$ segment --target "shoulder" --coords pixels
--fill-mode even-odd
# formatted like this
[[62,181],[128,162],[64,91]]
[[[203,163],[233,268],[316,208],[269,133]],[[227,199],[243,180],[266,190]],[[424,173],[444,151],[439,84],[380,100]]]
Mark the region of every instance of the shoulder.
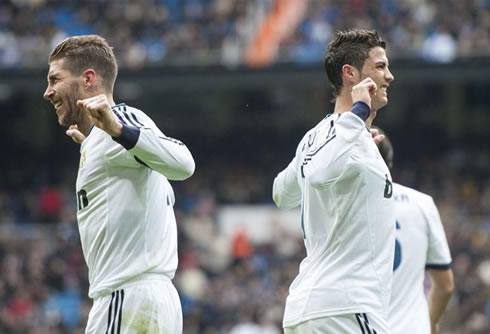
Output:
[[142,111],[139,109],[129,106],[124,103],[121,103],[111,107],[112,111],[122,123],[138,127],[143,127],[145,123],[152,122],[150,118]]
[[127,112],[128,112],[141,116],[148,117],[148,115],[141,110],[137,108],[130,106],[125,105]]
[[349,129],[357,129],[361,128],[363,129],[367,129],[365,122],[358,116],[355,114],[349,111],[345,112],[339,113],[334,114],[334,120],[339,128],[340,127],[341,127]]
[[312,128],[305,133],[299,143],[297,148],[297,152],[302,152],[308,143],[312,143],[315,141],[316,137],[324,122],[326,118],[324,118]]
[[394,182],[393,185],[393,191],[396,202],[410,202],[418,206],[423,210],[431,209],[436,208],[432,197],[431,196],[420,191],[414,189]]
[[371,139],[371,134],[364,121],[360,117],[349,111],[335,114],[334,121],[336,129],[337,135],[345,141],[349,143],[357,140],[363,137],[363,140],[367,140],[374,143]]
[[112,111],[115,113],[133,113],[139,115],[146,115],[144,112],[139,109],[136,108],[128,105],[124,103],[120,103],[111,107]]

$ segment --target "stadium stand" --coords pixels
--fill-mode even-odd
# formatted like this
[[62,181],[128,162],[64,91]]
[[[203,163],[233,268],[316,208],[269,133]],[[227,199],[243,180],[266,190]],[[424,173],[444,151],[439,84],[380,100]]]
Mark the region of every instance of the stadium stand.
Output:
[[317,62],[323,55],[324,49],[334,31],[350,27],[377,28],[387,41],[392,57],[415,57],[434,62],[450,62],[456,58],[483,57],[490,55],[489,31],[490,3],[486,1],[445,1],[423,0],[399,1],[393,0],[379,1],[340,1],[310,0],[306,1],[242,0],[231,1],[216,0],[55,1],[41,0],[11,0],[0,3],[0,67],[37,67],[45,65],[44,57],[55,44],[67,36],[95,33],[106,36],[115,49],[121,66],[135,68],[145,65],[198,66],[220,65],[233,66],[244,64],[259,66],[285,62],[304,63]]

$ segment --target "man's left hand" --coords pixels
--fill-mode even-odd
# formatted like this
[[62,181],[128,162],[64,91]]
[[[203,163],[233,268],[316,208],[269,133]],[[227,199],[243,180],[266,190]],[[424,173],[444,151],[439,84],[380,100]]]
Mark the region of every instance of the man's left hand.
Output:
[[376,145],[377,145],[385,139],[385,135],[379,133],[378,129],[370,129],[371,134],[374,141]]

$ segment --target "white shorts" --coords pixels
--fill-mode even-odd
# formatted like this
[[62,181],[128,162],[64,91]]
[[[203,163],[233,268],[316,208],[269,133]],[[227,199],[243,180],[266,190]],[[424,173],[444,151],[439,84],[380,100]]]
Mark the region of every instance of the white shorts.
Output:
[[314,319],[303,322],[295,326],[284,328],[284,333],[287,334],[388,334],[390,333],[386,319],[374,313],[358,313],[354,314],[348,314]]
[[182,311],[179,296],[174,286],[171,282],[159,281],[152,281],[150,282],[145,282],[112,292],[112,294],[95,299],[94,303],[89,314],[85,334],[129,334],[150,333],[181,334],[183,329]]

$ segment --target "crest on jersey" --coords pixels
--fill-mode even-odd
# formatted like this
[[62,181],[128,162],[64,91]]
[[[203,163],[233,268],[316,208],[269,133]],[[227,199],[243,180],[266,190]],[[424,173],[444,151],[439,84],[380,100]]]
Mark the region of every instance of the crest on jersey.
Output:
[[85,165],[86,159],[86,149],[83,149],[81,153],[80,161],[79,166],[79,168],[81,168]]

